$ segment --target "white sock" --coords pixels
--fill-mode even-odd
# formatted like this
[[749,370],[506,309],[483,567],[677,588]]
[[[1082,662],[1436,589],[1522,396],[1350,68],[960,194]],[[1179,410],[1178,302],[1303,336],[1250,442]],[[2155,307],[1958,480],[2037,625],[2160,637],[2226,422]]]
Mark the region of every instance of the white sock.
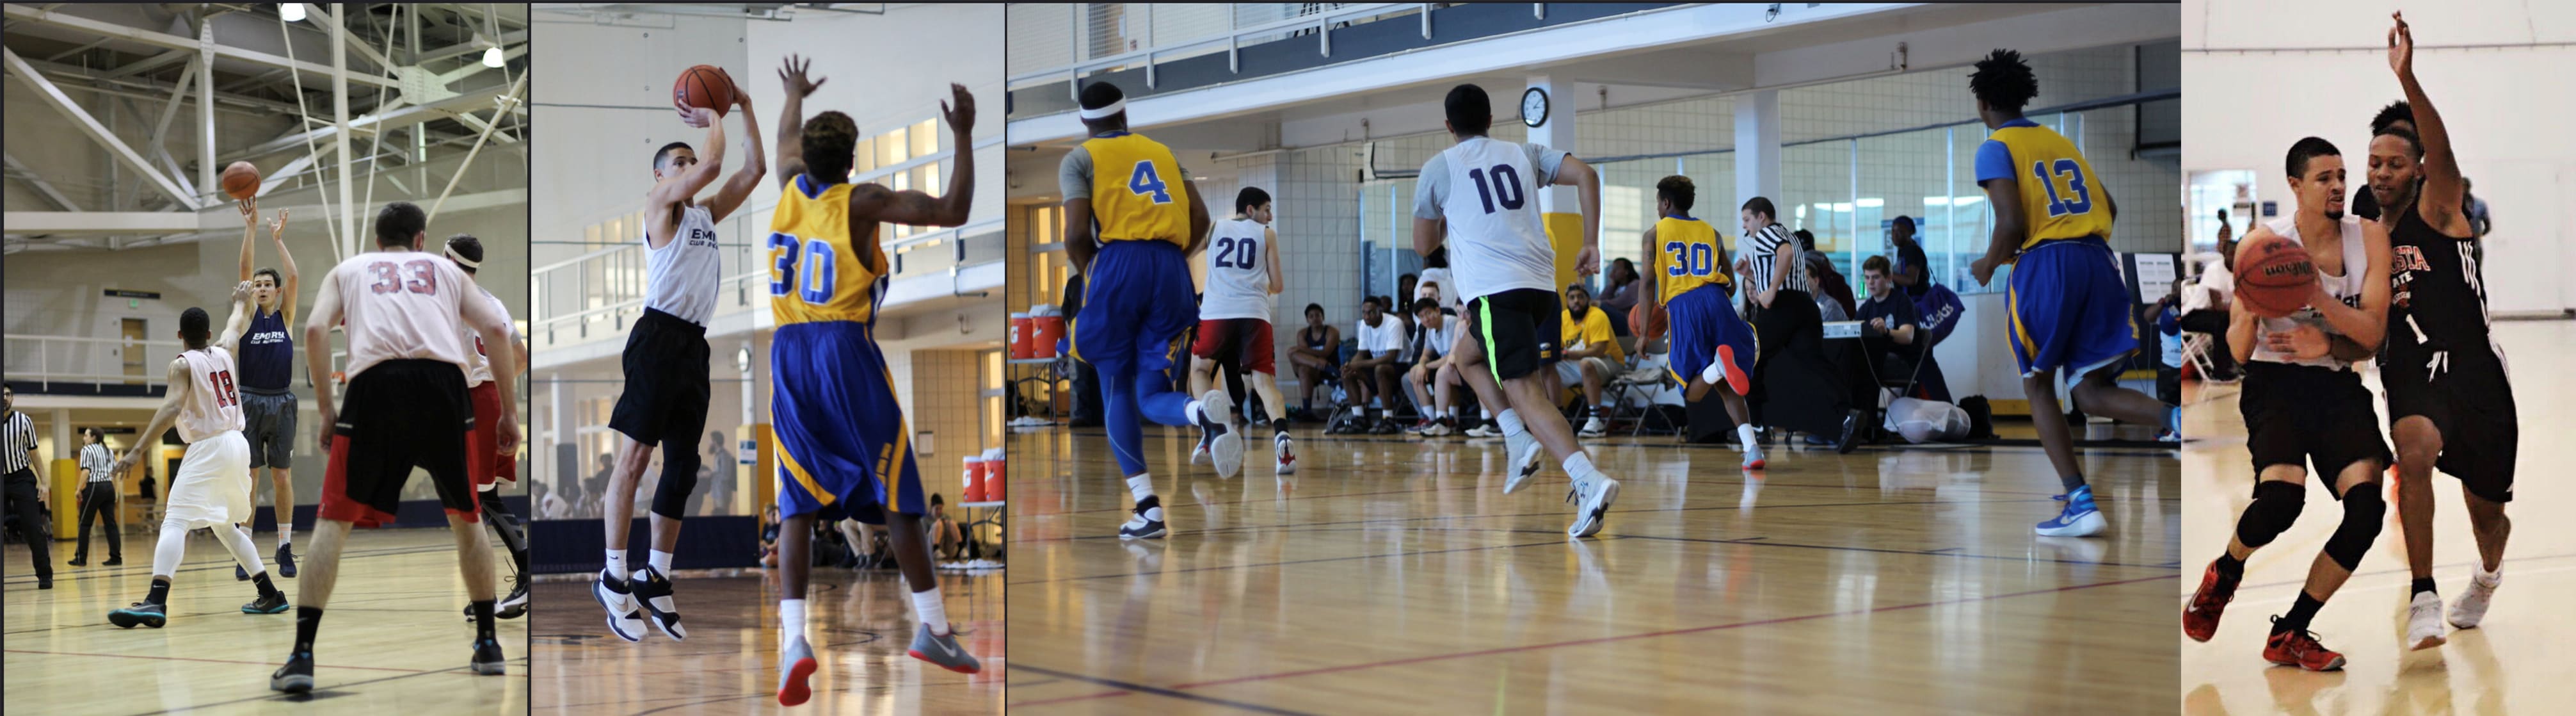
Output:
[[628,579],[629,574],[625,564],[626,550],[611,548],[606,550],[605,565],[605,574],[620,580]]
[[911,593],[911,599],[917,616],[923,624],[928,625],[934,635],[947,636],[950,631],[950,624],[945,614],[944,605],[939,588],[934,587],[928,590]]
[[278,544],[281,549],[291,546],[292,530],[291,523],[280,523],[278,530]]
[[667,576],[670,569],[670,564],[672,557],[671,552],[656,549],[649,550],[648,563],[652,569]]
[[2486,571],[2482,564],[2473,566],[2474,579],[2491,587],[2499,583],[2501,570],[2499,569],[2493,572]]
[[1722,364],[1713,360],[1700,374],[1702,382],[1713,386],[1723,384],[1725,380],[1725,376]]
[[1758,451],[1759,447],[1757,429],[1749,424],[1738,424],[1737,432],[1746,451]]
[[1150,474],[1139,474],[1126,479],[1134,500],[1140,502],[1156,494],[1153,489]]
[[1588,481],[1594,478],[1598,474],[1586,453],[1579,451],[1564,459],[1562,465],[1568,475],[1578,481]]
[[806,599],[782,599],[779,604],[782,629],[782,644],[804,637],[805,629]]
[[1525,427],[1516,410],[1506,409],[1496,416],[1495,420],[1505,435],[1515,435],[1525,432]]

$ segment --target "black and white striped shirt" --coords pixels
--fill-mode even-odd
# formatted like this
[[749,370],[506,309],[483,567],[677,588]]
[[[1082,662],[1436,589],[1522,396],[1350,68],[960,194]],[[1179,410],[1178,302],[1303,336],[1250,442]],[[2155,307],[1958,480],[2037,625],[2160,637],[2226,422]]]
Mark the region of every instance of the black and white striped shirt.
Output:
[[112,481],[111,469],[114,463],[114,459],[109,449],[104,444],[90,444],[83,447],[79,460],[80,467],[88,471],[88,483],[106,483]]
[[[1784,226],[1774,223],[1738,240],[1737,254],[1750,262],[1750,269],[1742,278],[1742,294],[1748,296],[1770,287],[1774,270],[1778,267],[1778,251],[1783,244],[1793,245],[1796,239]],[[1786,267],[1789,272],[1780,289],[1813,293],[1803,262],[1795,262]]]
[[37,446],[37,440],[33,428],[32,419],[23,412],[12,411],[6,416],[5,424],[0,424],[0,473],[12,474],[30,469],[30,454]]

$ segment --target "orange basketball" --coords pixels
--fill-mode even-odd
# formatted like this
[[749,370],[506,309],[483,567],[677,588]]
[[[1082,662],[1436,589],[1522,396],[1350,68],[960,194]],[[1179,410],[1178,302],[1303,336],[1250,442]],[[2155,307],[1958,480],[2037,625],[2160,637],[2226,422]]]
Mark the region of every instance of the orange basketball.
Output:
[[712,109],[720,116],[725,115],[735,103],[737,89],[725,75],[712,65],[696,65],[685,70],[674,82],[674,97],[678,103],[689,106]]
[[225,167],[220,174],[220,182],[224,192],[237,200],[246,200],[252,197],[258,190],[261,175],[255,166],[245,161],[237,161]]
[[2235,267],[2236,285],[2235,300],[2244,303],[2251,312],[2266,318],[2283,317],[2304,307],[2317,289],[2318,278],[2310,256],[2300,244],[2278,236],[2266,236],[2239,246]]
[[1659,303],[1641,300],[1630,312],[1628,321],[1631,331],[1641,340],[1652,340],[1660,337],[1667,331],[1669,318],[1665,307]]

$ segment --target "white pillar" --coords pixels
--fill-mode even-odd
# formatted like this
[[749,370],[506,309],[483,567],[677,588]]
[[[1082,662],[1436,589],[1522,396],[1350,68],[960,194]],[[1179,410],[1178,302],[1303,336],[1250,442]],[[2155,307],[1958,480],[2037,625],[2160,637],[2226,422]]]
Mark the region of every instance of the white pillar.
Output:
[[[1735,103],[1735,184],[1737,192],[1734,203],[1720,211],[1703,210],[1704,215],[1733,216],[1746,201],[1757,196],[1771,198],[1776,206],[1780,204],[1780,170],[1781,154],[1778,94],[1776,90],[1767,90],[1737,96]],[[1735,225],[1733,219],[1724,219],[1722,225]]]
[[[214,115],[214,85],[212,74],[214,40],[211,28],[211,17],[201,13],[199,20],[199,62],[197,74],[199,101],[197,144],[199,163],[199,176],[197,187],[200,197],[191,200],[211,199],[218,202],[230,197],[221,197],[219,185],[216,180],[218,168],[216,164],[216,137]],[[296,128],[300,132],[304,128],[299,124]]]
[[73,438],[71,430],[71,416],[69,408],[56,408],[51,413],[50,417],[53,439],[53,450],[48,459],[61,459],[67,456],[77,456],[79,442]]
[[330,20],[332,24],[331,37],[333,77],[333,91],[336,159],[340,166],[336,201],[340,205],[341,236],[344,244],[342,256],[353,256],[362,250],[358,241],[358,209],[352,205],[350,126],[348,122],[348,71],[345,58],[347,45],[344,4],[333,4]]
[[[1550,108],[1541,124],[1528,128],[1526,141],[1581,156],[1576,131],[1576,105],[1579,99],[1572,92],[1574,81],[1559,82],[1556,75],[1531,75],[1524,91],[1513,96],[1492,98],[1497,103],[1511,103],[1515,117],[1523,115],[1529,101],[1528,90],[1535,89],[1547,93]],[[1552,284],[1557,290],[1578,280],[1573,265],[1586,237],[1578,236],[1582,224],[1579,192],[1572,186],[1544,186],[1532,192],[1548,225],[1549,238],[1557,254],[1556,277]]]

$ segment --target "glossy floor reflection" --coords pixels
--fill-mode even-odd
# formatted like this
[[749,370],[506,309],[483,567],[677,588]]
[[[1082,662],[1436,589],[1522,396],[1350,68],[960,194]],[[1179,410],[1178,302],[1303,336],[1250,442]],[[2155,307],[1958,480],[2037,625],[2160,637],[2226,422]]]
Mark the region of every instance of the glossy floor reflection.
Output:
[[536,612],[531,647],[536,665],[536,714],[1000,713],[1005,656],[999,577],[941,573],[949,618],[960,635],[958,643],[979,657],[985,669],[976,676],[949,672],[906,656],[916,624],[901,577],[894,572],[817,568],[812,572],[808,595],[808,636],[824,669],[813,679],[813,700],[790,710],[775,701],[779,660],[778,578],[775,571],[748,570],[731,577],[676,577],[675,595],[689,638],[678,643],[653,630],[639,643],[626,643],[610,633],[587,581],[541,580],[532,598]]
[[[257,595],[251,584],[234,580],[232,558],[208,536],[191,536],[186,561],[173,580],[166,627],[122,629],[106,622],[107,612],[142,599],[149,590],[154,536],[127,531],[123,566],[98,567],[105,554],[93,551],[88,568],[68,567],[72,544],[56,545],[54,590],[37,590],[24,545],[12,541],[7,551],[5,691],[8,711],[59,715],[166,713],[321,713],[522,714],[530,695],[525,620],[499,620],[495,632],[509,658],[506,675],[477,675],[466,670],[475,633],[462,614],[468,599],[459,579],[453,536],[444,528],[355,531],[344,547],[339,575],[315,644],[317,690],[296,698],[269,690],[269,677],[295,641],[295,614],[250,615],[238,609]],[[293,602],[297,580],[283,577],[275,581]],[[256,546],[273,551],[273,535],[260,532]],[[508,554],[495,550],[500,565]]]
[[[2507,509],[2514,525],[2503,568],[2504,580],[2481,627],[2450,631],[2447,646],[2410,652],[2403,641],[2410,578],[2393,495],[2383,531],[2352,577],[2315,617],[2311,630],[2349,660],[2342,672],[2312,673],[2269,665],[2259,656],[2270,615],[2287,612],[2314,558],[2335,529],[2341,507],[2314,483],[2297,525],[2249,559],[2245,580],[2213,640],[2191,643],[2173,625],[2170,638],[2181,644],[2185,714],[2334,713],[2565,713],[2576,700],[2576,555],[2576,528],[2563,516],[2576,505],[2576,490],[2560,467],[2576,450],[2560,437],[2576,418],[2576,322],[2498,322],[2494,332],[2511,365],[2521,429],[2515,500]],[[2250,498],[2252,473],[2236,386],[2216,386],[2187,400],[2185,431],[2196,438],[2182,456],[2186,489],[2183,561],[2190,579],[2173,587],[2171,626],[2208,560],[2216,556]],[[2436,472],[2432,482],[2435,498],[2435,576],[2446,601],[2464,590],[2477,557],[2457,479]],[[2386,405],[2376,400],[2384,430]],[[2365,380],[2377,392],[2375,374]]]
[[[2170,597],[2176,581],[2178,478],[2171,450],[2095,450],[2083,456],[2115,531],[2106,539],[2035,539],[2030,525],[2054,512],[2055,477],[2037,448],[1864,449],[1851,455],[1777,448],[1766,471],[1747,475],[1732,448],[1676,445],[1667,438],[1592,440],[1596,463],[1626,483],[1600,539],[1568,541],[1564,475],[1552,468],[1529,491],[1501,494],[1501,442],[1328,436],[1300,429],[1304,470],[1285,480],[1268,474],[1267,431],[1254,431],[1245,477],[1222,481],[1204,467],[1156,475],[1175,532],[1169,539],[1122,543],[1114,534],[1130,503],[1098,429],[1014,435],[1011,607],[1016,652],[1008,700],[1011,713],[1928,713],[2094,712],[2112,704],[2173,713]],[[1156,466],[1182,465],[1190,442],[1179,431],[1148,430],[1149,460]]]

